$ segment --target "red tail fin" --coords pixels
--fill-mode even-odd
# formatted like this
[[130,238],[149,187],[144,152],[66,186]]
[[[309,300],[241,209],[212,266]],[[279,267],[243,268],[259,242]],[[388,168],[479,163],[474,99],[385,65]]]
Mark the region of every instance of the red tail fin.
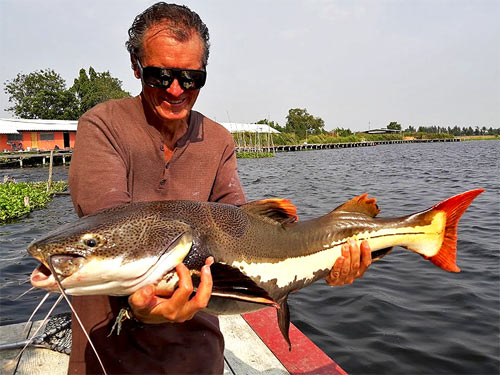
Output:
[[445,233],[442,245],[437,254],[429,258],[432,263],[447,271],[455,272],[459,272],[460,270],[456,264],[456,254],[457,228],[460,218],[473,200],[477,196],[482,193],[485,189],[475,189],[450,198],[436,205],[431,209],[435,210],[444,211],[446,215]]

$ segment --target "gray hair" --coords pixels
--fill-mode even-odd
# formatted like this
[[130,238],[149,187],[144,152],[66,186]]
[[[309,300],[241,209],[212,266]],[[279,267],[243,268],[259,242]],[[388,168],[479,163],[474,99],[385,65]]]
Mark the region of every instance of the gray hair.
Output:
[[[205,69],[208,62],[209,50],[210,45],[209,40],[209,32],[207,27],[196,12],[191,11],[188,7],[174,4],[169,4],[164,2],[160,2],[153,5],[140,14],[136,16],[131,26],[128,31],[129,39],[125,44],[127,49],[132,57],[144,58],[143,41],[146,32],[153,26],[159,26],[167,30],[177,41],[184,42],[190,39],[193,32],[198,34],[203,44],[203,49],[202,64]],[[134,59],[132,59],[134,65]]]

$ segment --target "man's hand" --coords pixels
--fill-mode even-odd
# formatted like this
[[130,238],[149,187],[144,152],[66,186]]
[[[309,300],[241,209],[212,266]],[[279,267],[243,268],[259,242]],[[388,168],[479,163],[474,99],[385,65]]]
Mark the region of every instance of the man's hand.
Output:
[[210,298],[212,290],[212,279],[210,271],[210,267],[214,262],[213,257],[208,257],[205,263],[201,270],[201,280],[196,294],[193,298],[189,299],[193,291],[193,286],[191,277],[188,268],[182,263],[176,267],[176,271],[179,277],[178,287],[170,297],[164,298],[155,295],[155,287],[152,285],[145,286],[134,293],[129,297],[129,303],[135,318],[144,323],[155,324],[170,322],[182,322],[192,319],[195,314],[206,307]]
[[354,279],[361,277],[372,262],[370,247],[367,241],[363,241],[359,247],[354,239],[350,239],[347,243],[342,246],[342,256],[338,258],[330,272],[325,278],[326,282],[331,286],[340,286],[353,283]]

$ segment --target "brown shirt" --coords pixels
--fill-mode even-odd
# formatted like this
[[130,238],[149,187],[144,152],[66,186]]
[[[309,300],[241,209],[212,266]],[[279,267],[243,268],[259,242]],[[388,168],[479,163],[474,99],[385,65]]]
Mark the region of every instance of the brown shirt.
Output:
[[[90,214],[103,208],[131,202],[176,199],[223,202],[238,205],[244,203],[245,199],[237,173],[233,138],[226,129],[195,111],[191,112],[188,131],[178,142],[170,159],[166,163],[163,143],[160,132],[147,123],[140,97],[109,101],[96,106],[80,119],[69,175],[69,182],[74,206],[79,216]],[[218,326],[218,319],[205,313],[197,313],[193,319],[184,323],[139,326],[127,321],[120,334],[107,337],[114,319],[120,308],[126,305],[126,299],[102,296],[84,297],[73,297],[74,305],[102,359],[108,374],[222,374],[224,341]],[[73,344],[69,370],[70,374],[102,373],[98,361],[75,319],[73,319]]]

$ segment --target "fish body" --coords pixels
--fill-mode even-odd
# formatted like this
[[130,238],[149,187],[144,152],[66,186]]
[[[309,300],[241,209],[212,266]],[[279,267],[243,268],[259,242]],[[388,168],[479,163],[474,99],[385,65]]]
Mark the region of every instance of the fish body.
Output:
[[343,204],[328,214],[312,220],[298,221],[296,208],[288,200],[272,199],[251,202],[239,207],[225,204],[188,201],[166,201],[134,203],[103,210],[66,225],[33,242],[27,251],[44,265],[33,272],[31,279],[33,285],[48,290],[57,290],[57,280],[68,295],[128,295],[148,284],[156,284],[159,291],[168,292],[175,288],[177,277],[173,269],[182,262],[190,269],[195,285],[199,282],[200,270],[208,256],[213,256],[215,261],[211,267],[213,290],[207,311],[216,314],[230,314],[254,311],[270,305],[277,306],[280,328],[287,341],[289,320],[287,298],[289,293],[301,289],[326,276],[341,254],[341,248],[351,238],[368,241],[374,260],[381,258],[394,246],[401,246],[419,254],[444,270],[458,272],[456,264],[456,245],[458,221],[474,198],[484,190],[477,189],[452,197],[422,212],[398,218],[376,218],[379,211],[374,198],[362,195]]

